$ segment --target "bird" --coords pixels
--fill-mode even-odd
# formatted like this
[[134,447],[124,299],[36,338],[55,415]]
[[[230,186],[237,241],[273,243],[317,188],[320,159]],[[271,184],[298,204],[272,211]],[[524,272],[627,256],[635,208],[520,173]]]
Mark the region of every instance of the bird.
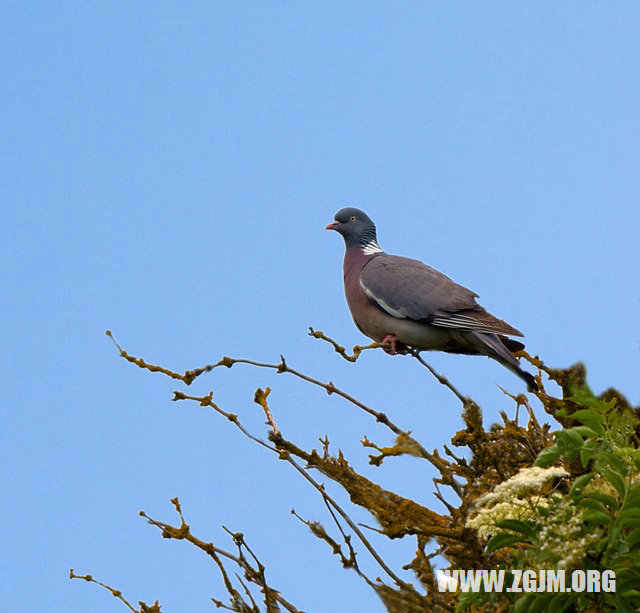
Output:
[[383,344],[383,349],[391,355],[405,354],[412,349],[419,351],[441,351],[455,354],[484,355],[498,362],[523,380],[529,391],[540,391],[533,375],[520,368],[519,361],[513,354],[524,348],[524,344],[508,337],[523,337],[522,332],[491,314],[476,302],[478,294],[458,284],[444,274],[416,259],[385,253],[378,244],[375,224],[365,212],[357,208],[347,207],[338,211],[326,229],[338,232],[345,241],[345,253],[343,265],[344,287],[347,303],[356,326],[364,335]]

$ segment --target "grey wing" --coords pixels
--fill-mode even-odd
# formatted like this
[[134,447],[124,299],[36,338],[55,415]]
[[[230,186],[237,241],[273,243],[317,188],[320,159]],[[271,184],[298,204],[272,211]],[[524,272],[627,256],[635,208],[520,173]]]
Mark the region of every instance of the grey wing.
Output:
[[474,292],[456,283],[440,272],[415,259],[385,254],[380,254],[369,261],[363,268],[360,280],[364,290],[370,298],[377,302],[381,307],[397,317],[406,317],[416,320],[431,319],[441,312],[453,313],[467,309],[472,309],[478,306],[475,299],[478,295]]
[[478,294],[456,283],[447,276],[415,259],[385,254],[380,254],[369,261],[363,268],[360,279],[361,286],[369,298],[381,308],[394,317],[424,321],[436,326],[501,334],[523,336],[520,332],[505,322],[493,316],[475,302]]

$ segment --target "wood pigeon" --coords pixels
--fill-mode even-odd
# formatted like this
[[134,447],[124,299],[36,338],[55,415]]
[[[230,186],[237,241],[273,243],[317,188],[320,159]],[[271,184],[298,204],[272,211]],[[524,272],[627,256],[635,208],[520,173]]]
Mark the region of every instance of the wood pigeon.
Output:
[[343,268],[346,299],[354,321],[360,331],[376,341],[390,345],[385,350],[389,354],[406,353],[407,347],[423,350],[432,350],[471,355],[485,355],[497,361],[525,381],[530,391],[539,391],[533,375],[521,369],[513,353],[525,348],[523,344],[507,337],[512,336],[523,337],[522,333],[504,321],[493,316],[475,301],[478,294],[456,283],[447,276],[415,259],[387,254],[378,245],[375,224],[364,212],[356,208],[344,208],[336,213],[334,222],[326,226],[326,230],[335,230],[343,236],[346,248]]

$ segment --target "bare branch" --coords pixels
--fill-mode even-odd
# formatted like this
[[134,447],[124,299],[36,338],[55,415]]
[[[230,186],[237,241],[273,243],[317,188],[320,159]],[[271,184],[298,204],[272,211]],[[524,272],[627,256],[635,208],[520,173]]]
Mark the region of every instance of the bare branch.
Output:
[[352,350],[354,355],[349,356],[346,352],[345,347],[339,344],[334,340],[327,336],[321,331],[316,331],[313,327],[309,326],[309,336],[326,341],[332,345],[335,351],[339,354],[346,360],[351,362],[355,362],[363,351],[369,349],[381,348],[385,346],[385,344],[373,342],[365,346],[355,345]]
[[280,610],[276,603],[275,592],[269,586],[266,580],[265,573],[265,567],[257,557],[246,542],[242,533],[234,533],[224,526],[221,527],[232,537],[238,549],[238,557],[250,566],[244,554],[243,547],[253,559],[257,567],[256,572],[259,573],[263,587],[263,592],[265,596],[265,605],[268,612]]
[[141,609],[135,609],[131,603],[125,599],[120,590],[118,590],[108,585],[97,580],[90,575],[76,575],[73,569],[70,569],[69,578],[72,579],[79,579],[96,584],[108,591],[115,597],[121,601],[128,609],[134,613],[160,613],[161,607],[157,601],[152,605],[148,605],[141,601],[139,602]]
[[439,484],[436,479],[433,479],[436,490],[435,495],[447,509],[451,515],[456,511],[456,508],[446,501],[441,492],[439,486]]
[[[182,514],[178,498],[173,498],[171,501],[179,515],[181,522],[180,527],[176,527],[164,522],[153,519],[141,510],[139,514],[151,524],[159,528],[162,532],[162,537],[178,540],[186,540],[200,549],[213,559],[220,571],[226,588],[229,593],[232,606],[229,610],[238,611],[254,611],[253,607],[246,603],[239,592],[233,586],[220,557],[221,556],[233,561],[242,569],[246,578],[253,583],[260,587],[265,595],[265,602],[276,601],[291,613],[303,613],[290,603],[276,590],[267,585],[264,575],[264,566],[258,562],[258,568],[254,568],[243,555],[236,556],[214,545],[203,541],[192,534],[190,528],[186,523]],[[212,599],[216,606],[228,608],[219,601]],[[237,546],[236,534],[231,533]],[[267,610],[275,611],[273,603],[270,610],[267,604]],[[242,543],[246,547],[243,538]]]
[[[346,354],[345,348],[333,339],[327,336],[321,331],[314,330],[313,327],[309,327],[309,336],[322,340],[331,344],[336,352],[340,354],[343,358],[351,362],[355,362],[358,358],[363,350],[370,349],[390,347],[389,343],[384,343],[374,342],[365,346],[354,345],[353,350],[353,355],[350,356]],[[436,371],[420,357],[420,351],[411,347],[407,347],[407,353],[419,361],[424,367],[428,369],[438,382],[449,388],[464,405],[468,402],[468,398],[464,396],[450,383],[448,379]]]
[[117,343],[110,330],[107,330],[105,333],[112,341],[117,348],[121,356],[126,360],[134,364],[140,368],[148,370],[151,372],[159,372],[175,379],[184,380],[184,376],[160,366],[150,364],[139,358],[130,355]]
[[434,376],[438,382],[450,389],[455,396],[460,400],[465,408],[470,403],[470,398],[461,394],[446,377],[440,374],[432,367],[427,363],[424,360],[420,355],[420,351],[409,347],[408,352]]
[[281,433],[276,424],[267,402],[267,398],[271,390],[268,386],[264,391],[260,387],[255,391],[254,401],[262,407],[265,413],[267,420],[266,424],[270,425],[275,436],[281,436]]
[[276,448],[270,445],[266,442],[250,433],[240,422],[237,415],[232,413],[227,412],[222,409],[212,400],[213,392],[203,397],[190,396],[178,391],[174,391],[173,401],[184,400],[190,400],[198,402],[203,407],[208,406],[218,413],[226,418],[230,421],[246,436],[255,442],[269,450],[277,452]]
[[352,550],[349,556],[345,555],[340,544],[329,535],[323,525],[318,522],[307,520],[302,517],[292,508],[291,514],[308,527],[314,536],[326,542],[330,547],[333,553],[339,557],[344,568],[352,568],[369,583],[368,579],[362,574],[355,562],[355,552]]

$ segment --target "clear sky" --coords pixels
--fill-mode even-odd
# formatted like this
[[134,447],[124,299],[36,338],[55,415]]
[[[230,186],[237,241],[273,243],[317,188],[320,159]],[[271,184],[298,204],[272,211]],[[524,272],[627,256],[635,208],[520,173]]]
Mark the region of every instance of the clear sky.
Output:
[[[5,611],[124,611],[122,605],[97,587],[67,580],[69,566],[121,588],[131,601],[159,599],[165,611],[213,611],[209,597],[225,598],[216,569],[193,546],[164,539],[137,514],[140,509],[159,519],[176,520],[168,499],[177,495],[196,535],[232,549],[221,524],[242,533],[267,567],[267,577],[291,602],[308,611],[380,612],[379,600],[289,513],[290,509],[331,526],[318,494],[279,460],[242,437],[230,423],[194,405],[169,401],[180,384],[136,368],[121,359],[103,332],[109,328],[128,351],[182,372],[228,355],[276,362],[282,352],[293,367],[334,383],[388,414],[430,449],[442,446],[462,425],[457,401],[411,359],[370,351],[355,365],[344,362],[326,346],[305,336],[309,324],[350,345],[367,342],[352,324],[341,289],[342,240],[323,228],[343,205],[360,206],[375,220],[383,249],[423,260],[480,294],[483,306],[525,332],[528,349],[556,368],[584,360],[595,392],[613,385],[640,403],[640,49],[639,3],[581,2],[179,2],[3,2],[0,39],[2,151],[0,173],[2,294],[0,323],[2,343],[0,598]],[[257,434],[265,434],[264,418],[252,401],[255,387],[270,385],[272,409],[285,436],[310,449],[325,433],[363,473],[435,509],[430,468],[415,458],[401,458],[370,468],[361,436],[390,445],[388,432],[344,402],[284,376],[236,367],[201,377],[190,392],[214,396]],[[495,384],[521,393],[522,381],[486,358],[433,354],[428,361],[483,406],[487,425],[512,405]],[[371,533],[386,559],[398,569],[414,552],[413,540],[386,544]],[[379,573],[361,547],[360,560],[374,577]],[[366,512],[354,511],[355,520],[372,523]]]

